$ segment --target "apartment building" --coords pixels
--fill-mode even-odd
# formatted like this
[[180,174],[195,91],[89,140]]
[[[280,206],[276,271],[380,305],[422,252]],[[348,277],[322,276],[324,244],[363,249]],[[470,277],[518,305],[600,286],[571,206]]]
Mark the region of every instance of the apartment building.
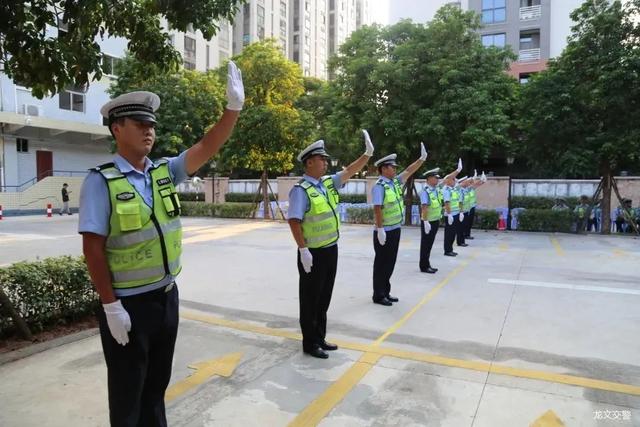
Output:
[[328,5],[329,22],[328,45],[328,52],[329,56],[335,54],[340,45],[344,42],[351,33],[357,29],[357,9],[356,0],[329,0]]
[[242,5],[235,18],[232,41],[233,46],[232,50],[234,55],[239,54],[245,46],[268,38],[272,38],[278,41],[284,54],[288,56],[289,50],[289,9],[290,5],[288,0],[250,0]]
[[[112,156],[110,152],[111,140],[109,132],[99,111],[100,107],[109,100],[107,89],[116,77],[116,64],[125,54],[128,40],[121,38],[96,39],[103,53],[103,67],[105,74],[100,81],[92,81],[87,88],[70,87],[55,96],[41,100],[32,96],[30,89],[16,84],[0,70],[0,191],[11,192],[23,191],[48,176],[82,177],[88,168],[109,161]],[[232,53],[231,24],[223,22],[216,37],[206,41],[200,32],[189,29],[184,33],[169,29],[172,43],[183,56],[184,68],[202,71],[217,67]],[[48,37],[56,37],[67,29],[62,26],[47,28]],[[168,28],[165,20],[163,27]]]
[[454,1],[434,0],[427,2],[416,0],[394,0],[390,5],[390,24],[404,18],[411,18],[418,22],[425,22],[431,20],[438,9],[446,4],[457,4],[464,10],[472,10],[480,15],[483,27],[479,32],[484,46],[509,46],[518,56],[517,60],[511,65],[509,73],[523,83],[527,82],[531,74],[544,70],[548,60],[559,55],[566,45],[572,24],[569,14],[581,4],[583,0],[470,0]]

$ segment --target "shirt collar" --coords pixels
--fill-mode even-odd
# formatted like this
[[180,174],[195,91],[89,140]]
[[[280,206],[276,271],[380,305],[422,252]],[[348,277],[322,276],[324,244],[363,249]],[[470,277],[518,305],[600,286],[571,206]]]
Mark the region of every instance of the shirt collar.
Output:
[[394,181],[394,180],[381,175],[380,174],[380,178],[385,182],[389,184],[393,183]]
[[306,174],[303,174],[303,178],[309,182],[313,185],[317,187],[320,187],[321,185],[321,181]]
[[[142,173],[137,170],[123,157],[120,154],[116,153],[113,158],[114,162],[119,170],[124,174],[133,172]],[[153,166],[152,161],[147,157],[145,157],[145,161],[144,174],[148,172],[149,168]]]

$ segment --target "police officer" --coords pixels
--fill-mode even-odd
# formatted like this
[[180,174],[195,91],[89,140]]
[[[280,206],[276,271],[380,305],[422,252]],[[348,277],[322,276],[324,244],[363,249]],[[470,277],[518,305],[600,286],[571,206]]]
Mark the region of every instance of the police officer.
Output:
[[304,149],[296,158],[305,165],[303,178],[293,187],[289,194],[288,222],[294,239],[298,247],[297,262],[299,277],[300,324],[303,337],[303,352],[317,358],[326,359],[328,355],[327,351],[337,350],[337,346],[326,341],[327,312],[330,304],[337,269],[339,229],[340,222],[338,211],[339,196],[338,191],[352,176],[365,166],[375,149],[366,130],[363,130],[366,148],[365,153],[341,172],[333,175],[326,175],[329,155],[325,150],[324,141],[319,140]]
[[[469,206],[464,204],[466,191],[466,181],[469,179],[466,176],[458,180],[456,180],[456,184],[452,192],[457,192],[457,196],[459,203],[459,212],[458,217],[459,221],[456,225],[456,243],[458,247],[467,247],[468,245],[465,241],[465,234],[466,222],[465,222],[467,214],[466,210]],[[456,197],[454,194],[452,198]]]
[[457,229],[460,225],[459,215],[460,211],[460,196],[458,192],[454,190],[455,182],[455,178],[462,169],[462,162],[459,158],[457,169],[446,176],[443,181],[442,196],[444,207],[445,226],[444,243],[444,255],[449,256],[457,256],[457,253],[453,251],[453,243],[456,238]]
[[419,267],[421,272],[433,274],[437,272],[438,268],[433,268],[430,262],[430,254],[439,226],[443,210],[443,206],[442,195],[438,188],[438,181],[440,177],[438,174],[439,168],[428,170],[425,174],[427,182],[420,195],[421,205],[421,224],[422,222]]
[[477,202],[476,189],[479,185],[480,180],[477,175],[477,171],[474,169],[474,176],[469,181],[467,188],[468,195],[469,199],[468,203],[469,205],[469,209],[468,213],[465,217],[466,226],[465,235],[465,241],[474,239],[471,235],[471,231],[474,221]]
[[153,148],[155,137],[156,111],[160,105],[160,98],[152,92],[132,92],[117,97],[104,105],[101,111],[116,142],[116,153],[112,162],[97,167],[90,171],[81,188],[79,230],[83,238],[83,249],[90,275],[100,297],[103,309],[98,312],[101,339],[108,372],[109,413],[112,426],[167,426],[163,396],[169,383],[178,324],[178,291],[174,280],[180,271],[181,240],[180,207],[175,186],[194,173],[219,150],[231,134],[244,102],[244,94],[241,73],[231,61],[228,68],[227,106],[220,120],[197,144],[175,157],[152,161],[147,156]]
[[376,228],[373,234],[373,239],[375,254],[373,273],[373,302],[386,306],[391,306],[393,302],[397,302],[398,298],[391,296],[390,291],[391,286],[390,281],[395,266],[399,244],[401,227],[404,217],[404,206],[402,186],[424,162],[427,157],[427,151],[421,142],[421,155],[417,160],[397,176],[396,154],[391,154],[374,163],[380,175],[372,190],[372,195],[374,210],[374,217]]

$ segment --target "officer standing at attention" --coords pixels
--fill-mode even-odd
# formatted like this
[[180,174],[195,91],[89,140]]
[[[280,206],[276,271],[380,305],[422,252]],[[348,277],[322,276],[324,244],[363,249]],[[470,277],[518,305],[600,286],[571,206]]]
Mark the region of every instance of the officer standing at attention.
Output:
[[390,281],[395,266],[399,244],[401,227],[404,217],[404,206],[402,186],[424,162],[427,157],[427,152],[422,142],[420,158],[397,176],[396,172],[396,154],[391,154],[375,162],[380,176],[372,190],[372,195],[374,210],[374,217],[376,228],[373,234],[373,239],[375,254],[373,273],[373,302],[386,306],[391,306],[393,302],[397,302],[398,298],[391,296],[390,291],[391,286]]
[[471,219],[470,214],[472,204],[471,185],[473,181],[473,178],[465,177],[460,180],[459,184],[462,202],[461,215],[464,215],[464,219],[461,222],[462,226],[460,231],[462,235],[462,242],[465,243],[461,246],[467,246],[466,241],[467,234],[471,224],[469,219]]
[[477,206],[476,189],[479,184],[480,180],[478,178],[476,169],[474,171],[474,176],[470,179],[467,187],[467,191],[469,195],[469,206],[470,206],[468,215],[465,216],[466,224],[465,239],[473,240],[474,239],[471,235],[471,230],[474,222],[476,206]]
[[289,194],[288,222],[294,239],[298,247],[297,262],[299,277],[300,324],[303,337],[303,352],[317,358],[326,359],[330,356],[325,351],[337,350],[337,346],[326,341],[327,312],[330,304],[337,269],[339,229],[340,221],[337,209],[339,201],[338,191],[351,177],[365,166],[374,151],[374,147],[366,130],[363,130],[366,148],[365,153],[341,172],[333,175],[325,175],[327,171],[329,155],[325,150],[324,141],[319,140],[305,148],[296,158],[303,163],[305,171],[303,177],[292,189]]
[[[465,187],[463,187],[468,177],[466,176],[456,181],[456,185],[452,191],[457,192],[457,196],[459,201],[459,213],[458,217],[459,221],[456,225],[456,242],[458,247],[464,247],[468,246],[465,241],[465,229],[466,225],[465,220],[466,215],[464,202],[465,194]],[[452,195],[452,198],[455,198],[455,195]]]
[[443,210],[443,203],[440,192],[437,187],[440,176],[438,174],[439,168],[428,170],[425,174],[427,182],[420,195],[421,205],[421,223],[422,221],[420,252],[419,267],[421,272],[433,274],[437,272],[438,268],[433,268],[430,262],[430,254],[439,226]]
[[83,238],[83,250],[91,279],[99,294],[103,309],[98,312],[101,339],[108,372],[109,413],[111,426],[167,426],[164,398],[171,374],[173,356],[178,326],[178,291],[174,280],[180,271],[181,238],[180,207],[175,186],[194,173],[220,150],[231,134],[244,102],[244,91],[240,70],[231,61],[228,66],[227,106],[219,122],[213,126],[199,142],[176,157],[152,161],[148,158],[155,141],[155,112],[160,105],[160,98],[152,92],[133,92],[121,95],[105,104],[101,111],[116,142],[116,153],[112,162],[93,168],[87,176],[81,188],[79,230]]
[[462,162],[460,158],[458,164],[458,168],[453,172],[444,177],[444,185],[442,189],[442,197],[444,205],[445,226],[444,243],[444,255],[449,256],[457,256],[457,253],[453,251],[453,243],[456,237],[456,231],[460,224],[459,218],[460,208],[460,200],[458,192],[454,191],[455,177],[462,169]]

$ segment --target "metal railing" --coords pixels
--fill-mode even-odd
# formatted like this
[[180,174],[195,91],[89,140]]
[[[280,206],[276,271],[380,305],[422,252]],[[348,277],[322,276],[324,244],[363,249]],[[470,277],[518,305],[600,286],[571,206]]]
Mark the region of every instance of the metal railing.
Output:
[[520,10],[520,19],[521,21],[537,19],[541,17],[541,5],[535,5],[537,6],[521,7]]
[[[20,192],[24,191],[35,184],[38,180],[38,175],[18,185],[0,185],[0,192],[8,192],[10,188],[12,192]],[[45,171],[40,174],[41,177],[44,178],[48,176],[61,176],[65,177],[84,176],[87,174],[87,171],[77,171],[55,170],[50,171]]]
[[535,61],[540,60],[540,48],[536,48],[532,49],[528,49],[520,50],[519,52],[519,56],[518,60],[521,62]]

